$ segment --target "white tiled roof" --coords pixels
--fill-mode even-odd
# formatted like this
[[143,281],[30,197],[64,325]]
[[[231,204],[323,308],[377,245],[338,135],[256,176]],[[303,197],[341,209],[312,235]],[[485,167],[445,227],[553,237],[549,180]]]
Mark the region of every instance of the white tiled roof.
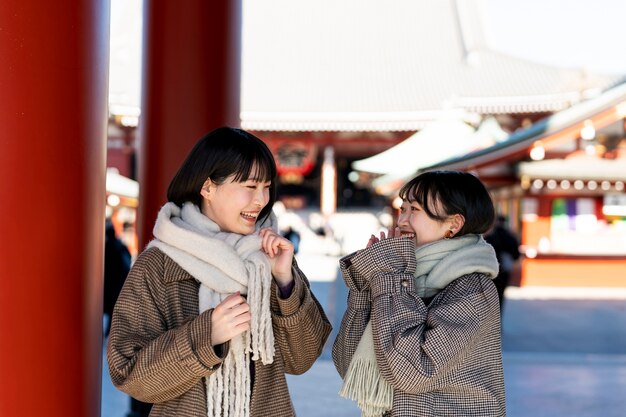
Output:
[[439,112],[457,109],[480,113],[518,113],[559,111],[580,100],[586,89],[606,87],[613,80],[578,71],[557,69],[507,56],[489,49],[482,37],[480,0],[295,0],[244,0],[242,83],[242,127],[253,130],[329,130],[418,130],[426,123],[438,118]]

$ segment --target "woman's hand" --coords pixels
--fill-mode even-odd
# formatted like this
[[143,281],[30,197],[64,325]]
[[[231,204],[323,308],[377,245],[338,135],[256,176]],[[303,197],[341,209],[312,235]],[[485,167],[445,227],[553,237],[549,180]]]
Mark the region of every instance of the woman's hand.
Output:
[[292,269],[292,265],[294,253],[294,247],[291,241],[279,235],[270,228],[264,228],[260,230],[260,235],[262,239],[262,249],[268,256],[270,261],[272,273],[277,283],[280,287],[284,287],[290,284],[293,280]]
[[249,329],[251,317],[250,312],[250,308],[246,301],[246,299],[238,292],[228,296],[219,304],[215,307],[211,316],[211,344],[215,346],[226,342]]
[[367,243],[366,248],[370,247],[374,244],[380,241],[388,238],[401,237],[400,227],[394,227],[396,228],[392,228],[388,229],[388,231],[387,236],[384,231],[380,231],[380,237],[376,237],[373,233]]

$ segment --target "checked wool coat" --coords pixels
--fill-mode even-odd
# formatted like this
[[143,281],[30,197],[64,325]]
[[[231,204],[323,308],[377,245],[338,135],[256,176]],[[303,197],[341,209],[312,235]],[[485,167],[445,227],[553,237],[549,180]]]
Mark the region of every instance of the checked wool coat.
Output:
[[388,414],[393,417],[457,417],[461,416],[484,417],[503,417],[506,413],[500,334],[500,311],[496,289],[491,279],[478,273],[462,276],[453,281],[426,304],[414,291],[415,247],[409,239],[386,239],[373,246],[343,258],[340,263],[345,282],[349,289],[348,304],[333,350],[333,360],[340,375],[344,377],[365,327],[371,318],[376,359],[382,375],[394,388],[392,411]]
[[[108,364],[112,381],[115,386],[138,400],[154,404],[150,417],[207,417],[207,406],[204,379],[219,367],[228,350],[228,343],[215,350],[211,345],[211,309],[198,315],[198,299],[199,283],[175,262],[157,248],[149,248],[140,254],[129,275],[115,307],[107,351]],[[300,374],[308,370],[320,354],[332,328],[320,305],[311,292],[306,278],[294,262],[295,285],[289,299],[280,299],[277,285],[272,283],[271,309],[276,351],[273,363],[268,365],[255,361],[255,375],[251,401],[250,417],[293,417],[295,413],[288,392],[285,373]]]

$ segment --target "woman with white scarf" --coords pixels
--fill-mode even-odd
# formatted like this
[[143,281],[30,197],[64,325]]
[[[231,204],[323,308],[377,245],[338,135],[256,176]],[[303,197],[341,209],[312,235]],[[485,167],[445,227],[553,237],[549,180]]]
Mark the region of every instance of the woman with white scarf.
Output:
[[478,178],[468,173],[449,171],[433,171],[420,174],[401,188],[400,195],[403,201],[396,228],[378,237],[372,235],[366,248],[341,259],[340,264],[345,282],[349,289],[348,307],[333,347],[333,357],[337,370],[344,380],[340,394],[357,402],[364,416],[419,417],[501,417],[506,415],[500,332],[500,310],[496,288],[492,281],[499,271],[495,251],[482,237],[494,221],[494,207],[488,192]]
[[167,192],[168,201],[160,210],[154,228],[154,239],[138,257],[129,274],[114,310],[107,352],[110,375],[115,386],[140,401],[154,403],[150,417],[230,417],[295,416],[284,373],[300,374],[309,369],[320,354],[331,327],[320,305],[311,292],[306,278],[295,264],[293,243],[277,234],[272,208],[275,198],[276,165],[271,152],[261,140],[241,129],[219,128],[209,133],[196,144],[172,180]]

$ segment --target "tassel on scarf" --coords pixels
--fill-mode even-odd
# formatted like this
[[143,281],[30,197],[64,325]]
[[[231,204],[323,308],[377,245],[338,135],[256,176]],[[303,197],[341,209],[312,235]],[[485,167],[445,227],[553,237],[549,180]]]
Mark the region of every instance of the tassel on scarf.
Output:
[[374,352],[373,335],[371,321],[367,325],[351,361],[345,377],[343,385],[339,393],[343,397],[356,401],[362,412],[362,417],[379,417],[392,408],[393,398],[393,388],[382,376],[377,364]]

